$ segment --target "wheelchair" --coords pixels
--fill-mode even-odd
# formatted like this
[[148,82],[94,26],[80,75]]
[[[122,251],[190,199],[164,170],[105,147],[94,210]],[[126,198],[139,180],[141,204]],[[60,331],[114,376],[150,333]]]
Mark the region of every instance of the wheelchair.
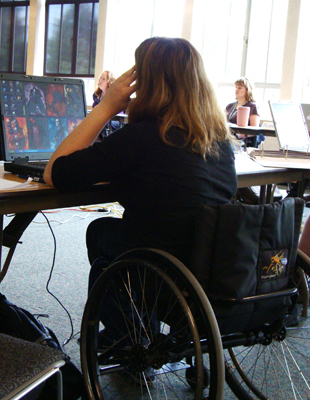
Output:
[[190,270],[172,255],[157,249],[133,249],[121,255],[101,274],[91,291],[84,310],[81,328],[81,365],[89,399],[198,399],[219,400],[223,398],[225,381],[238,399],[310,399],[310,325],[307,316],[308,303],[300,303],[300,290],[308,290],[304,274],[310,274],[310,259],[297,249],[304,203],[301,199],[289,198],[276,203],[261,206],[236,204],[213,207],[203,206],[197,222]]

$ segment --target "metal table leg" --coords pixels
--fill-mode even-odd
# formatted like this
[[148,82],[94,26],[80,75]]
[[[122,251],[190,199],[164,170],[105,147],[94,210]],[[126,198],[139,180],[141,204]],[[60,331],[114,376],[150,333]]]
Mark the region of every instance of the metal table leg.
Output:
[[[38,212],[29,212],[25,213],[16,214],[11,221],[3,231],[3,222],[4,216],[0,213],[0,283],[4,278],[8,269],[16,247],[19,242],[19,240],[25,230],[36,216]],[[2,246],[5,246],[9,248],[9,251],[3,266],[1,269]]]

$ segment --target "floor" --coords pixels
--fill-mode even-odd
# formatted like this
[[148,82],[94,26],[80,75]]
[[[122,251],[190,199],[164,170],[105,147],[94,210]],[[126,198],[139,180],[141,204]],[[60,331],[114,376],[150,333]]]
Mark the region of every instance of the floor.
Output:
[[[90,210],[72,209],[46,211],[45,214],[48,218],[51,228],[46,222],[45,218],[39,214],[23,235],[13,258],[8,274],[0,285],[0,292],[6,295],[8,300],[40,316],[40,320],[55,332],[61,343],[64,343],[64,349],[70,356],[72,361],[80,368],[80,358],[78,341],[80,325],[87,296],[87,284],[89,269],[85,244],[85,232],[90,221],[96,218],[102,217],[103,213]],[[121,210],[120,206],[109,205],[107,216],[119,216]],[[225,400],[233,400],[235,397],[225,383]],[[310,208],[305,207],[303,221],[310,215]],[[6,221],[10,221],[10,216],[6,216]],[[285,188],[281,188],[285,194]]]

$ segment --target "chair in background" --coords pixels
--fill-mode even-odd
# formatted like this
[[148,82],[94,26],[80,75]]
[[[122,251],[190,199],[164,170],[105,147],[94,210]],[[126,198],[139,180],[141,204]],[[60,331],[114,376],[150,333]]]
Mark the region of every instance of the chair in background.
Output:
[[34,395],[33,399],[37,398],[34,391],[37,391],[37,397],[42,389],[38,387],[53,375],[57,374],[57,400],[62,400],[63,396],[62,385],[62,374],[60,369],[65,363],[64,359],[65,355],[60,351],[52,348],[16,338],[8,335],[0,334],[0,400],[17,400],[32,392]]

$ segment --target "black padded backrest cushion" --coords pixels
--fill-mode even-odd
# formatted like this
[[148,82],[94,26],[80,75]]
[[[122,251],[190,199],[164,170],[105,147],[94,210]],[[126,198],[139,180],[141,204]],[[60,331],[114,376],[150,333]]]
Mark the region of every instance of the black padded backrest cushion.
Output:
[[[257,205],[231,204],[212,207],[203,205],[197,218],[192,257],[191,270],[200,282],[207,293],[220,294],[239,299],[248,296],[265,293],[282,288],[286,285],[290,270],[295,262],[304,201],[294,198],[288,198],[282,201],[261,206]],[[279,257],[284,270],[279,271],[274,265]],[[275,256],[274,263],[271,258]]]
[[[247,297],[274,292],[287,288],[289,284],[289,279],[295,264],[299,235],[304,203],[301,199],[288,198],[279,202],[266,205],[254,205],[234,204],[222,205],[215,207],[203,206],[197,218],[192,257],[191,269],[212,301],[212,298],[224,300],[240,300]],[[247,315],[252,313],[251,307],[247,306]]]

